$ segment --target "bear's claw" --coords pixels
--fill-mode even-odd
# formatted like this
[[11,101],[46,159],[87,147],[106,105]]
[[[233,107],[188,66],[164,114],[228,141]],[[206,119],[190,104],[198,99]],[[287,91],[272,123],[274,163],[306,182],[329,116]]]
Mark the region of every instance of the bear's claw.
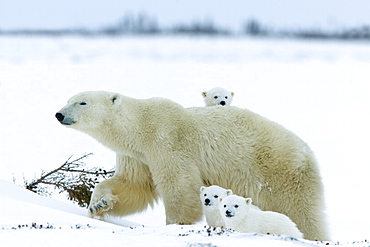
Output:
[[110,210],[113,206],[114,205],[109,205],[108,201],[106,199],[102,199],[94,203],[90,204],[89,209],[90,214],[94,215],[98,215],[105,211],[106,211]]
[[104,212],[111,210],[114,206],[114,205],[118,200],[118,198],[117,197],[112,195],[110,198],[105,197],[98,200],[96,200],[92,199],[88,208],[89,212],[91,217],[98,216],[102,216],[106,213]]

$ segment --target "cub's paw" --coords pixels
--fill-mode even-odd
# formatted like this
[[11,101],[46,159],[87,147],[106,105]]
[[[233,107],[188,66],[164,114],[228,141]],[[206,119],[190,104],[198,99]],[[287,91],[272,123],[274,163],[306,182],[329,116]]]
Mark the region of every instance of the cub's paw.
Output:
[[101,216],[107,211],[112,209],[118,198],[117,198],[114,196],[113,195],[111,199],[103,198],[99,199],[101,200],[93,201],[91,202],[88,208],[90,216],[92,217],[97,216]]

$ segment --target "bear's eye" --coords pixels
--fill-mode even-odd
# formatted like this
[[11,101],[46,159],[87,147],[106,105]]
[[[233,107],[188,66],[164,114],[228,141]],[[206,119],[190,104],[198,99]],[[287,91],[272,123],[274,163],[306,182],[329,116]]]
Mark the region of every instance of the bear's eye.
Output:
[[214,99],[217,99],[218,97],[219,96],[214,96]]
[[218,195],[214,195],[214,198],[218,198]]
[[204,194],[205,198],[207,195],[208,194]]
[[225,96],[225,99],[228,99],[228,96]]
[[224,208],[226,208],[226,205],[224,205]]
[[79,105],[87,105],[87,103],[85,102],[80,102]]
[[238,205],[233,206],[236,208],[237,208],[240,206]]

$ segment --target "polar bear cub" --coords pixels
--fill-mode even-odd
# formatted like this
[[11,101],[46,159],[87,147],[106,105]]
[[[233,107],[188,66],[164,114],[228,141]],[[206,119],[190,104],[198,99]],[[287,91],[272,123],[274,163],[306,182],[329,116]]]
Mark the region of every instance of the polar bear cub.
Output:
[[248,233],[273,234],[285,235],[297,238],[303,238],[303,234],[299,230],[294,222],[288,217],[282,214],[270,211],[265,211],[257,210],[252,207],[252,198],[245,198],[235,195],[231,195],[219,200],[219,209],[223,218],[225,223],[225,227],[241,232]]
[[233,194],[231,189],[225,189],[216,185],[213,185],[208,187],[202,186],[200,188],[200,199],[202,203],[203,207],[203,209],[206,219],[206,221],[209,226],[218,227],[225,227],[224,221],[220,213],[219,208],[219,199]]
[[226,106],[230,105],[233,99],[234,93],[220,87],[218,87],[211,89],[212,90],[202,92],[206,106],[213,106],[217,105]]

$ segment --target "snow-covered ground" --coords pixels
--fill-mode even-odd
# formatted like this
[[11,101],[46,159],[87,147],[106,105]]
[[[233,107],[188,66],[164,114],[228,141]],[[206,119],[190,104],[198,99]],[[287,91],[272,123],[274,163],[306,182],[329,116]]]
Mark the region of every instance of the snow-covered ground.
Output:
[[[86,160],[88,166],[99,166],[111,169],[115,160],[114,153],[84,134],[62,127],[53,116],[66,102],[69,97],[81,91],[94,90],[116,91],[128,96],[139,98],[164,97],[171,99],[187,107],[204,105],[201,92],[219,86],[235,92],[233,105],[252,110],[282,124],[305,140],[315,152],[320,165],[326,191],[327,211],[333,244],[339,241],[341,245],[356,242],[355,246],[370,246],[365,240],[370,238],[370,215],[368,143],[370,139],[370,86],[369,82],[370,44],[308,41],[210,38],[150,37],[101,38],[48,38],[0,37],[0,155],[1,159],[0,190],[0,246],[20,246],[25,243],[31,246],[96,246],[106,244],[113,246],[234,246],[248,244],[255,246],[289,246],[311,244],[315,242],[288,241],[284,238],[271,236],[265,237],[229,232],[211,231],[209,236],[203,222],[193,226],[165,226],[164,212],[162,203],[142,214],[126,217],[122,220],[110,219],[115,223],[123,225],[145,225],[132,229],[86,218],[86,211],[68,203],[40,197],[13,185],[12,180],[21,185],[24,178],[29,179],[39,175],[42,170],[50,170],[62,164],[72,153],[76,158],[87,152],[95,153]],[[49,224],[53,229],[36,230],[31,227],[33,223],[44,228]]]
[[[110,223],[100,221],[88,218],[86,210],[70,204],[39,196],[7,181],[0,180],[0,198],[3,203],[0,204],[0,244],[5,247],[22,246],[48,247],[85,246],[145,246],[162,247],[185,246],[189,247],[238,246],[275,246],[279,247],[296,246],[323,246],[327,244],[345,246],[370,246],[370,242],[364,240],[353,243],[323,242],[317,242],[283,236],[240,233],[225,229],[208,227],[203,222],[192,226],[170,225],[166,226],[159,223],[141,225],[132,221],[113,219],[109,219]],[[146,217],[153,217],[164,216],[160,210],[156,212],[147,213]]]

